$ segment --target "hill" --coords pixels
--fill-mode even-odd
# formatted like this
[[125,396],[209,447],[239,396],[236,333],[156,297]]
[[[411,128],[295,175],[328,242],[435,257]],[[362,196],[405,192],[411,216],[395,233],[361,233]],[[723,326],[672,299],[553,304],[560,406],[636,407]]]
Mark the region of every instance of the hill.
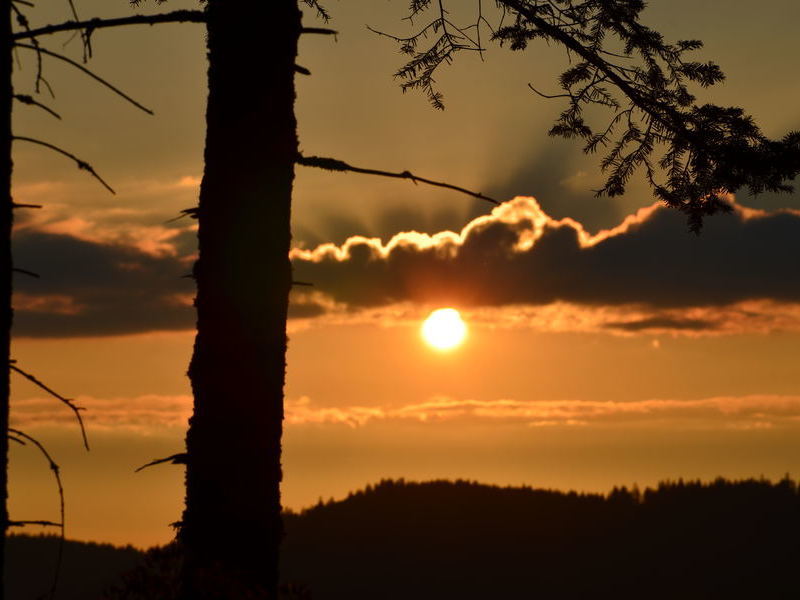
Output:
[[[709,483],[673,481],[645,491],[616,489],[607,495],[568,493],[527,488],[503,488],[462,481],[407,482],[387,480],[338,501],[323,503],[297,514],[287,514],[282,567],[285,581],[302,582],[316,600],[406,599],[553,598],[735,599],[740,598],[780,599],[797,597],[794,572],[800,561],[800,496],[796,485],[788,479],[775,483],[759,480],[733,482],[721,480]],[[127,576],[137,589],[111,595],[118,599],[168,598],[160,589],[174,571],[175,552],[160,551],[150,555],[147,564]],[[23,538],[12,538],[9,543],[9,563],[20,560],[14,545]],[[88,592],[78,596],[58,595],[63,600],[97,598]],[[35,596],[10,594],[8,600],[26,600]],[[10,586],[18,574],[9,570]],[[42,538],[27,538],[33,543],[43,543]]]
[[[104,589],[119,579],[121,574],[135,568],[141,561],[144,553],[130,546],[124,547],[66,540],[62,564],[60,571],[57,600],[91,600],[100,598]],[[6,550],[6,599],[11,600],[35,600],[39,598],[47,598],[52,584],[58,553],[59,538],[51,535],[41,536],[14,535],[7,537]]]

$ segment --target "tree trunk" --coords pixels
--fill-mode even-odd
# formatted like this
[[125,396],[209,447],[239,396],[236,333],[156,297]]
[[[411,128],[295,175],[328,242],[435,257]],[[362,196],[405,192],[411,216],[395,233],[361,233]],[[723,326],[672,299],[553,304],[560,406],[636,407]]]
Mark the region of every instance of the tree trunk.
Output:
[[290,207],[297,143],[294,109],[294,69],[301,17],[296,0],[208,0],[208,29],[209,89],[204,173],[199,200],[199,257],[193,270],[197,285],[197,333],[189,373],[194,395],[194,409],[187,436],[186,505],[179,536],[185,555],[180,596],[184,600],[236,600],[242,598],[273,598],[277,595],[279,545],[283,534],[280,513],[281,450],[288,294],[291,288],[290,241]]
[[13,203],[11,193],[11,177],[13,165],[11,152],[12,140],[11,118],[13,97],[12,76],[12,41],[11,0],[0,0],[0,44],[7,49],[1,54],[0,65],[0,143],[0,195],[3,199],[0,205],[0,269],[2,280],[0,284],[0,352],[4,357],[5,368],[0,368],[0,460],[2,464],[0,468],[0,600],[4,597],[4,587],[5,541],[8,524],[7,500],[8,494],[8,436],[10,387],[9,382],[10,340],[12,320],[12,271],[11,238],[13,218]]

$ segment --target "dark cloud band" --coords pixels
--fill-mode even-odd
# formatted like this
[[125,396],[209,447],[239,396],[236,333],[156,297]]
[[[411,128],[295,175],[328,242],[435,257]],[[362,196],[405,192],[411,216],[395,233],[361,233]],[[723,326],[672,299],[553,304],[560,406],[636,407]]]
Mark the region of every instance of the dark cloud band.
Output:
[[556,301],[593,305],[641,304],[657,308],[722,305],[754,299],[800,302],[800,212],[763,213],[739,207],[731,214],[709,219],[701,236],[688,234],[684,216],[657,205],[640,211],[617,228],[591,237],[579,224],[569,219],[556,221],[544,214],[533,198],[518,198],[494,210],[491,216],[476,218],[458,235],[423,236],[419,234],[400,234],[384,246],[377,240],[353,237],[340,247],[325,245],[309,251],[292,252],[298,279],[315,283],[315,289],[352,308],[369,307],[405,301],[454,304],[462,306],[500,306],[508,304],[545,304]]

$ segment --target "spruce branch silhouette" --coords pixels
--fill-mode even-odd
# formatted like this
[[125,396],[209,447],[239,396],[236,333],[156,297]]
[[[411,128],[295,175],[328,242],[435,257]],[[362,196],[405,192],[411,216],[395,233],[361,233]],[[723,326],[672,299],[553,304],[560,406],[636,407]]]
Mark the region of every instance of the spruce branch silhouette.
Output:
[[12,139],[15,140],[24,141],[42,146],[48,148],[73,160],[79,169],[87,171],[92,176],[96,179],[112,194],[116,194],[115,190],[100,176],[90,164],[71,153],[59,147],[44,141],[24,136],[13,136]]
[[99,76],[84,66],[66,56],[35,45],[15,43],[14,47],[28,49],[57,59],[63,61],[81,71],[131,104],[149,115],[154,115],[153,111],[132,98],[124,92],[103,78]]
[[319,168],[324,170],[340,172],[348,172],[409,180],[416,184],[420,183],[452,190],[497,205],[502,204],[497,200],[478,192],[444,182],[436,181],[415,175],[409,171],[395,172],[353,166],[341,160],[329,157],[311,156],[300,156],[296,160],[297,164],[308,167]]
[[11,370],[19,374],[30,381],[41,389],[60,401],[72,410],[79,425],[84,446],[87,451],[90,449],[84,423],[80,412],[86,409],[76,405],[74,400],[67,398],[55,391],[33,375],[16,366],[13,362],[8,366]]

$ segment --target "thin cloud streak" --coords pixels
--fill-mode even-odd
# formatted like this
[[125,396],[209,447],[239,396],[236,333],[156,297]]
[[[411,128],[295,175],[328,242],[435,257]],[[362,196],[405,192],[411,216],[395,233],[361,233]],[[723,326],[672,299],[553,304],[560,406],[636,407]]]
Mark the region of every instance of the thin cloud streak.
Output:
[[[421,402],[397,406],[316,406],[308,396],[286,400],[285,419],[287,426],[329,426],[364,427],[377,422],[414,422],[432,425],[465,422],[533,427],[641,427],[664,426],[690,428],[744,430],[771,429],[784,426],[800,426],[800,395],[746,395],[684,400],[672,399],[650,399],[638,401],[532,400],[499,399],[495,400],[460,399],[439,395]],[[170,429],[184,429],[191,412],[192,398],[188,395],[146,395],[138,397],[105,399],[82,396],[75,402],[86,409],[83,416],[89,430],[123,430],[147,435]],[[32,398],[13,402],[12,421],[14,427],[75,426],[72,414],[50,398]]]
[[800,396],[751,395],[738,397],[732,396],[690,400],[658,399],[625,402],[569,400],[541,401],[525,401],[508,399],[488,400],[455,399],[448,397],[436,397],[424,402],[396,407],[371,407],[357,406],[337,408],[314,407],[308,397],[287,403],[286,422],[291,425],[334,424],[356,427],[365,426],[374,421],[409,420],[425,423],[440,423],[463,420],[520,424],[532,427],[619,426],[650,426],[667,424],[716,429],[769,429],[784,424],[800,425]]

